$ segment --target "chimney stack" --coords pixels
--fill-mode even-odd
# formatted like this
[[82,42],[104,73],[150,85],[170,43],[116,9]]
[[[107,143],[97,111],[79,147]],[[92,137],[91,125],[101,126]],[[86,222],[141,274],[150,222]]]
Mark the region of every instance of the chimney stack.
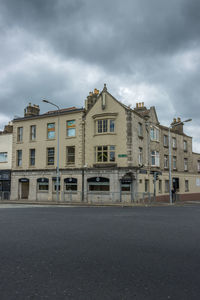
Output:
[[40,111],[39,105],[33,104],[33,106],[30,102],[29,104],[24,110],[24,117],[30,116],[34,116],[39,115]]

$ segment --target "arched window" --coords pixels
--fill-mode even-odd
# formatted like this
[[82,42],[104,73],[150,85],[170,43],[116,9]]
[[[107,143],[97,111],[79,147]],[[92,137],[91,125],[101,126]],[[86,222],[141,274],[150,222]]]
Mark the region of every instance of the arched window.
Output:
[[98,191],[102,192],[105,191],[109,191],[110,189],[109,179],[108,178],[100,177],[92,177],[87,180],[88,184],[88,187],[89,191]]
[[65,178],[64,180],[65,190],[68,191],[77,191],[77,179],[75,178],[69,177],[71,178]]
[[38,178],[37,181],[38,191],[48,191],[49,187],[49,179],[47,178]]

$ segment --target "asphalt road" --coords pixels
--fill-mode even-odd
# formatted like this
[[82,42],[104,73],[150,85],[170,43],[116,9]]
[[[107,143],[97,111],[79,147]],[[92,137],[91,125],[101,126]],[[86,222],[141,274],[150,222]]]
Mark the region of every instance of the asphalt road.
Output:
[[180,207],[142,207],[124,208],[98,207],[94,208],[82,207],[22,207],[15,208],[11,206],[0,209],[0,300],[47,299],[140,299],[176,299],[183,300],[200,299],[200,206],[194,206]]

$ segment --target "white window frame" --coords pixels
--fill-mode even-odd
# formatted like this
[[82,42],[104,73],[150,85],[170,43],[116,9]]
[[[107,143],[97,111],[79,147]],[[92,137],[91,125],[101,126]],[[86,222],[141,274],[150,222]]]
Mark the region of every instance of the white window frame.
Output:
[[166,147],[168,147],[168,135],[165,135],[164,133],[163,140],[163,145]]
[[151,141],[155,141],[159,142],[159,138],[160,132],[159,128],[155,126],[151,126],[150,131],[150,137]]
[[174,170],[177,169],[177,157],[175,156],[173,156],[173,168]]
[[[159,152],[154,150],[152,151],[151,152],[151,166],[155,166],[159,167],[160,165]],[[153,162],[153,158],[155,162],[154,164]]]
[[[95,147],[95,162],[98,163],[112,163],[116,161],[116,149],[115,145],[100,145]],[[105,161],[104,159],[107,157],[107,158]]]
[[169,164],[168,155],[164,155],[164,167],[165,169],[169,168]]
[[172,148],[175,149],[177,148],[177,141],[175,137],[173,137],[172,140]]
[[0,163],[7,163],[8,161],[8,152],[0,152]]
[[99,119],[95,121],[96,123],[96,132],[97,134],[114,133],[115,131],[115,119],[109,119],[105,118],[107,119]]

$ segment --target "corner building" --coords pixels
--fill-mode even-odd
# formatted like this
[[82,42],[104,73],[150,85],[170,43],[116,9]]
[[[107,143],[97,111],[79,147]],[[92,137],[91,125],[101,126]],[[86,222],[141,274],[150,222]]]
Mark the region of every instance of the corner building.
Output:
[[[53,111],[40,115],[38,106],[30,104],[25,110],[24,117],[13,120],[13,145],[11,199],[15,200],[20,199],[43,201],[56,201],[56,170],[58,118],[60,122],[59,163],[60,174],[59,195],[59,200],[63,202],[112,203],[122,202],[127,203],[143,201],[156,195],[156,200],[169,201],[169,149],[168,128],[160,124],[154,107],[146,108],[143,103],[137,103],[134,109],[126,106],[112,96],[105,85],[101,93],[96,88],[85,100],[85,109],[78,109],[74,107],[57,111]],[[176,193],[176,199],[199,199],[200,193],[200,154],[192,152],[192,138],[184,134],[183,124],[179,118],[173,120],[171,132],[171,144],[172,154],[171,158],[172,180],[172,185]],[[154,175],[155,171],[158,177],[154,185]]]

